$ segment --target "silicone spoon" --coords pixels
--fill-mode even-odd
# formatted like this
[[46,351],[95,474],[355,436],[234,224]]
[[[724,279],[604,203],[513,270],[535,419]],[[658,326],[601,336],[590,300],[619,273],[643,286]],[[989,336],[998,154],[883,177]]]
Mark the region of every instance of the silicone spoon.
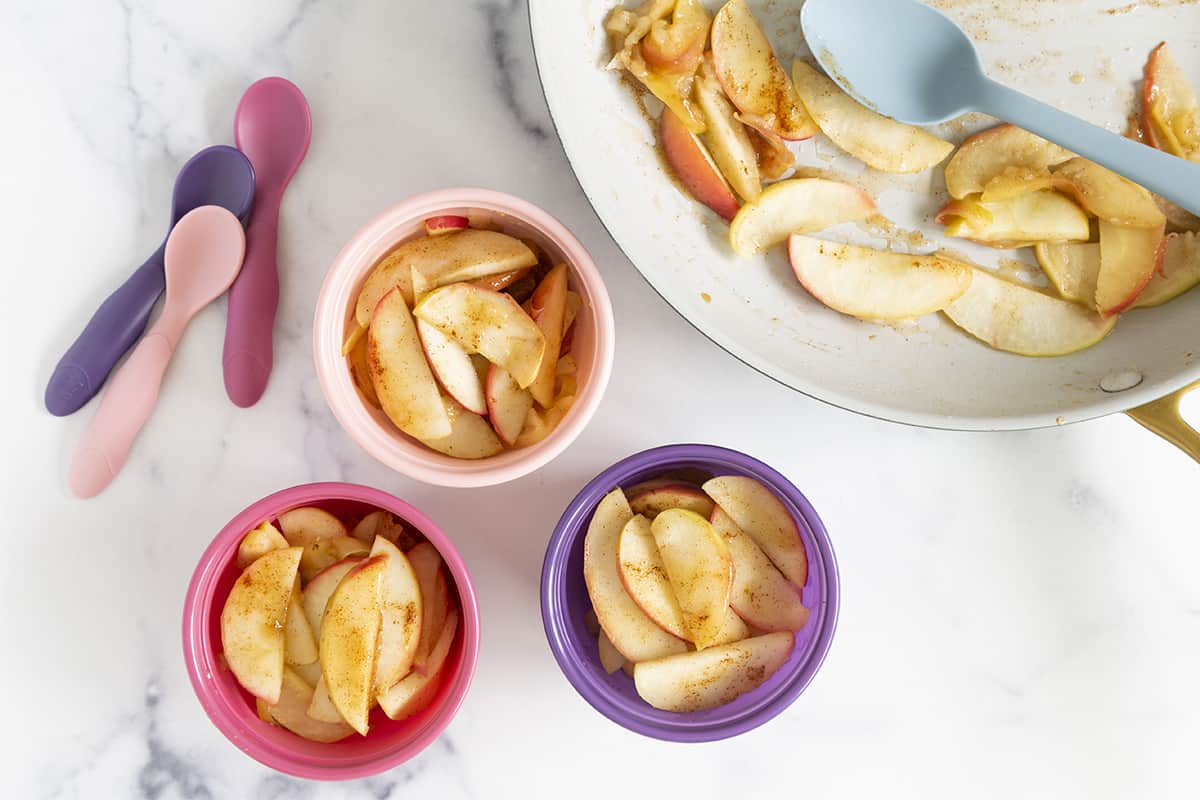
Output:
[[121,470],[132,444],[154,408],[166,368],[188,322],[201,309],[225,292],[241,269],[245,248],[245,235],[240,221],[229,211],[217,206],[203,206],[188,213],[176,224],[165,245],[166,298],[161,315],[105,389],[98,408],[75,449],[67,480],[72,493],[81,498],[93,497],[104,489]]
[[914,0],[806,0],[800,18],[807,43],[828,75],[861,103],[899,121],[917,125],[936,124],[972,111],[981,111],[1013,123],[1116,172],[1191,211],[1200,215],[1200,166],[1107,131],[989,79],[971,40],[955,23],[937,11]]
[[[79,409],[96,394],[117,362],[145,330],[150,314],[164,287],[163,262],[165,242],[116,290],[103,302],[75,341],[61,358],[46,388],[44,402],[48,411],[57,416],[69,415]],[[203,149],[183,165],[175,181],[172,203],[171,228],[185,213],[204,205],[219,205],[243,219],[249,211],[254,197],[254,173],[250,161],[236,148],[220,145]]]
[[223,358],[224,380],[228,396],[238,407],[249,407],[256,403],[266,388],[273,364],[273,330],[279,293],[276,253],[279,208],[284,191],[306,154],[311,136],[311,117],[306,98],[295,85],[279,76],[260,80],[249,87],[239,103],[235,116],[235,141],[254,166],[257,182],[255,208],[248,225],[246,262],[240,275],[230,292]]

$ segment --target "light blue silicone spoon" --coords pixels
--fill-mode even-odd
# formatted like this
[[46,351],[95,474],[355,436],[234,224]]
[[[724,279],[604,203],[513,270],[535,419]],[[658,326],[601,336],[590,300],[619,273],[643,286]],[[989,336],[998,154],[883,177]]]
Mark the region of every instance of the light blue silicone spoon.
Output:
[[1200,165],[1175,157],[1107,131],[989,79],[971,40],[955,23],[937,11],[914,0],[807,0],[800,17],[807,44],[827,74],[859,102],[889,117],[914,125],[937,124],[969,112],[984,112],[1024,128],[1120,174],[1196,214],[1200,214]]

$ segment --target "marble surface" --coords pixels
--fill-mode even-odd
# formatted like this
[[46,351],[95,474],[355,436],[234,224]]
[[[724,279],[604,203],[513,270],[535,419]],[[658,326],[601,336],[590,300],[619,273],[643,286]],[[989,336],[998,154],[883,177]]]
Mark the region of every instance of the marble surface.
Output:
[[[10,798],[503,798],[656,796],[763,797],[780,790],[810,797],[1167,797],[1191,793],[1200,777],[1200,592],[1195,493],[1200,467],[1121,416],[1063,429],[1011,434],[962,434],[907,428],[850,415],[791,392],[741,365],[703,339],[653,294],[601,228],[569,169],[540,95],[520,0],[434,2],[274,0],[199,3],[6,1],[0,5],[0,84],[10,112],[0,130],[6,285],[0,324],[15,372],[4,407],[0,604],[5,610],[0,795]],[[603,267],[616,309],[620,345],[606,403],[579,442],[548,468],[512,484],[463,495],[402,479],[374,462],[343,435],[322,400],[310,359],[310,314],[323,273],[344,240],[374,213],[416,191],[471,183],[512,192],[547,207],[575,231]],[[765,460],[793,478],[825,518],[840,561],[844,600],[839,632],[824,668],[807,693],[776,721],[730,742],[681,747],[636,737],[592,712],[560,675],[541,633],[537,586],[544,544],[561,509],[592,474],[632,451],[679,440],[733,445]],[[198,556],[219,527],[251,501],[282,487],[323,478],[351,480],[393,491],[425,510],[455,537],[474,575],[482,607],[482,654],[474,686],[460,714],[437,744],[404,767],[365,781],[330,786],[281,777],[243,756],[211,726],[191,692],[180,654],[179,625],[184,590]],[[284,269],[274,377],[260,405],[241,411],[225,400],[220,370],[224,304],[203,311],[182,342],[156,411],[118,481],[97,500],[78,502],[63,489],[67,458],[93,408],[62,421],[44,413],[40,394],[56,360],[98,303],[163,236],[173,174],[195,149],[230,140],[234,105],[245,85],[267,74],[284,74],[302,86],[314,108],[314,145],[284,202],[280,256]]]

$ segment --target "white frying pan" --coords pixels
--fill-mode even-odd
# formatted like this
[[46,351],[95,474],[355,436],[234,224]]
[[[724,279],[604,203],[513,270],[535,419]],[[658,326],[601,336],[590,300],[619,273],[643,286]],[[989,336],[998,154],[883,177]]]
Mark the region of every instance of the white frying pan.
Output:
[[[1128,312],[1106,340],[1089,350],[1062,358],[1034,359],[993,351],[934,315],[910,327],[883,327],[857,321],[824,308],[796,283],[781,247],[756,258],[738,258],[728,247],[724,222],[682,194],[663,171],[650,122],[629,86],[603,67],[609,56],[602,22],[618,0],[530,0],[530,21],[540,75],[555,125],[583,189],[615,240],[660,295],[705,335],[739,359],[798,391],[849,410],[902,423],[963,430],[1008,430],[1065,424],[1125,410],[1200,460],[1200,436],[1178,417],[1179,395],[1200,378],[1200,288],[1162,307]],[[1200,5],[1184,2],[1127,5],[1119,0],[1039,0],[999,4],[989,0],[933,0],[975,39],[991,77],[1114,130],[1123,130],[1133,109],[1146,56],[1164,38],[1185,71],[1200,85]],[[905,231],[921,231],[927,239],[917,249],[951,248],[984,265],[1013,267],[1011,251],[998,252],[943,238],[931,218],[946,199],[940,167],[918,176],[887,176],[867,170],[819,137],[793,145],[801,164],[830,169],[873,193],[883,213]],[[787,68],[794,55],[807,55],[799,28],[800,0],[748,0]],[[820,235],[880,246],[886,239],[858,226],[845,226]],[[994,123],[982,117],[944,125],[937,133],[954,141]],[[721,1],[705,0],[714,12]]]

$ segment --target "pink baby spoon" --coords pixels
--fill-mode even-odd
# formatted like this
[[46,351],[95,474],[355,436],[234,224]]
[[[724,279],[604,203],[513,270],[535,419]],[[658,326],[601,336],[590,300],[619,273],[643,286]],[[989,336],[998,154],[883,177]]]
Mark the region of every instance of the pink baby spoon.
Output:
[[238,147],[251,161],[256,177],[256,195],[247,230],[247,250],[244,268],[230,291],[223,359],[224,380],[228,396],[238,407],[249,407],[256,403],[265,390],[273,366],[273,330],[279,295],[279,283],[276,256],[279,210],[284,191],[306,154],[311,136],[311,117],[306,98],[295,85],[279,76],[258,80],[249,87],[239,103],[235,116],[235,140]]
[[220,206],[202,206],[184,215],[175,226],[166,243],[164,255],[166,296],[161,315],[109,382],[103,393],[97,410],[76,447],[69,470],[68,485],[74,496],[90,498],[104,490],[121,470],[134,441],[153,410],[167,366],[188,322],[203,308],[226,291],[240,270],[245,252],[245,235],[241,224],[233,214]]

